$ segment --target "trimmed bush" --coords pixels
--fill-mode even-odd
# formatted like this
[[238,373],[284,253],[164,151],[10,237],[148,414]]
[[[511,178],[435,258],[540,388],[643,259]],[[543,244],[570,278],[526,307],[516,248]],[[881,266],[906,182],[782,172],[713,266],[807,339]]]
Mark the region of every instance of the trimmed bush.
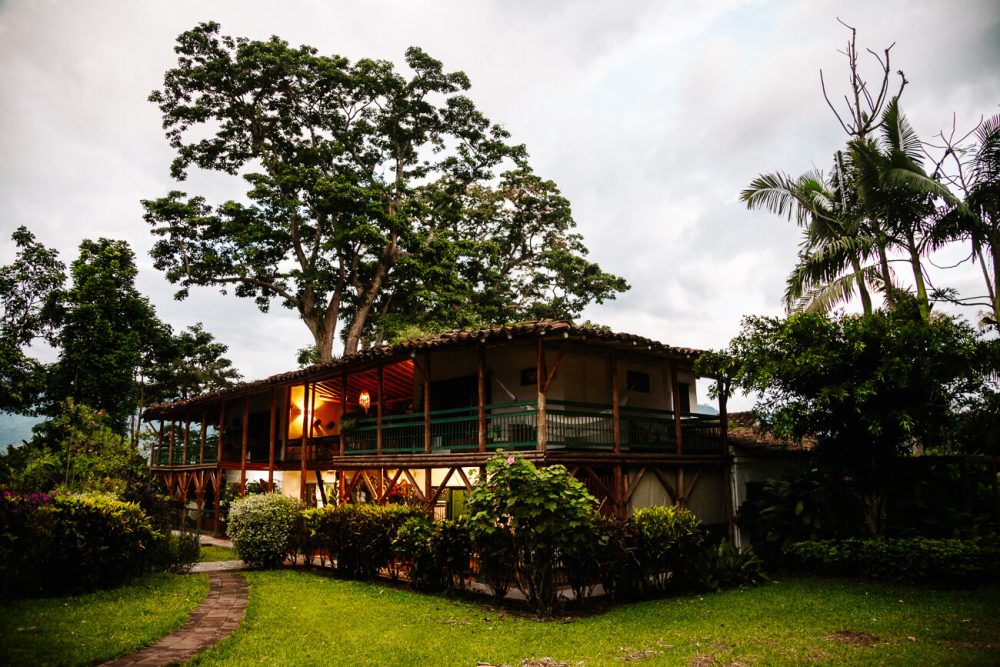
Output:
[[310,510],[304,515],[303,536],[299,539],[305,549],[326,553],[336,564],[336,571],[342,576],[360,579],[374,579],[383,568],[393,577],[398,576],[394,543],[398,530],[411,517],[424,515],[420,510],[402,505],[372,505],[352,503]]
[[473,547],[467,519],[462,515],[455,519],[435,522],[435,530],[431,537],[431,544],[436,562],[441,569],[441,578],[446,588],[464,590],[466,579],[472,575],[470,566],[473,556]]
[[149,518],[138,505],[102,495],[74,496],[21,495],[4,493],[0,505],[0,577],[4,593],[11,595],[56,593],[114,586],[128,580],[155,565],[157,535]]
[[409,518],[398,530],[393,542],[393,547],[401,570],[405,572],[411,585],[416,589],[435,590],[441,587],[443,573],[433,542],[438,529],[433,520],[426,516],[415,516]]
[[200,557],[200,537],[198,533],[185,531],[177,532],[168,531],[159,536],[155,547],[154,568],[158,570],[163,570],[178,573],[185,573],[190,571],[194,564],[198,562]]
[[697,587],[699,582],[696,572],[697,564],[702,554],[704,535],[700,520],[686,508],[674,506],[660,506],[639,509],[630,520],[636,528],[627,532],[635,541],[634,552],[641,573],[640,594],[658,594],[671,590],[680,590]]
[[868,578],[898,582],[960,587],[971,586],[1000,579],[1000,538],[981,538],[968,540],[909,538],[887,540],[857,539],[796,542],[784,550],[785,564],[793,570],[826,575],[862,576]]
[[298,500],[278,494],[268,493],[245,496],[232,502],[228,519],[228,532],[238,556],[251,568],[264,568],[277,566],[284,560],[292,543],[292,538],[298,525],[302,506]]

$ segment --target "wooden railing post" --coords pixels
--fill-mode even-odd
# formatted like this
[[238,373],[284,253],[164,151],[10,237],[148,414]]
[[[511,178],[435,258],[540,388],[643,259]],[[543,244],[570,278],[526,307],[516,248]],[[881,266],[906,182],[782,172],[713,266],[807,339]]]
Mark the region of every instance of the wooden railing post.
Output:
[[538,451],[545,452],[547,447],[547,431],[545,387],[546,381],[544,350],[544,344],[542,334],[537,337],[536,374],[537,376],[537,404],[536,415],[537,425],[536,429],[537,435],[537,447]]
[[207,422],[204,413],[202,413],[200,422],[199,453],[199,464],[204,464],[204,458],[206,439]]
[[[621,449],[620,414],[618,371],[618,366],[617,351],[611,350],[611,377],[612,411],[613,447],[615,453],[619,453]],[[620,466],[617,471],[620,475]]]
[[672,361],[669,366],[669,376],[671,388],[671,399],[674,422],[676,455],[683,455],[683,432],[680,408],[680,390],[676,366]]
[[487,442],[487,430],[486,409],[485,405],[486,397],[485,367],[486,355],[486,348],[484,340],[479,342],[478,353],[477,390],[478,399],[477,404],[478,408],[477,412],[478,420],[478,451],[483,454],[486,450]]
[[310,383],[304,383],[303,408],[304,413],[303,418],[300,464],[300,500],[306,503],[307,466],[308,450],[314,416],[312,408],[313,396],[314,391],[310,391]]
[[383,446],[383,406],[384,370],[383,364],[380,362],[377,368],[377,390],[376,388],[377,400],[376,431],[376,455],[381,457]]
[[272,387],[269,426],[269,444],[268,467],[268,491],[273,493],[274,487],[274,477],[275,449],[277,429],[277,387]]
[[424,406],[424,447],[425,453],[430,453],[432,448],[431,445],[431,422],[430,409],[431,405],[430,388],[431,384],[430,379],[431,366],[430,353],[429,351],[425,353],[424,368]]

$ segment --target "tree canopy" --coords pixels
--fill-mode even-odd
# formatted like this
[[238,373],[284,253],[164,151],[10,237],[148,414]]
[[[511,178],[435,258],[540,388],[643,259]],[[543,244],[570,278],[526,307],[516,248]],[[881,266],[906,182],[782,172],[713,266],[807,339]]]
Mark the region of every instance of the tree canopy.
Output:
[[865,316],[804,313],[790,315],[787,319],[768,317],[748,317],[726,351],[726,368],[733,386],[759,396],[754,410],[770,430],[787,437],[816,436],[818,452],[837,469],[844,469],[856,483],[866,503],[869,531],[879,534],[884,516],[884,487],[896,456],[909,453],[916,447],[941,447],[953,433],[956,420],[967,411],[969,401],[986,395],[991,374],[995,374],[996,344],[979,341],[971,328],[962,322],[939,316],[924,322],[913,299],[888,312],[879,310]]
[[179,191],[143,203],[152,232],[161,238],[152,249],[156,264],[179,287],[178,298],[186,297],[191,286],[216,286],[253,300],[265,313],[275,301],[297,312],[312,334],[318,359],[332,359],[334,334],[340,328],[348,354],[411,322],[430,327],[496,322],[544,314],[572,318],[588,303],[612,298],[628,284],[588,261],[568,205],[554,184],[531,173],[524,147],[510,143],[509,133],[482,114],[464,93],[471,86],[464,72],[446,72],[441,63],[415,47],[405,51],[406,75],[388,61],[320,55],[313,47],[292,48],[277,37],[261,42],[221,35],[218,23],[203,23],[177,37],[177,66],[166,72],[163,86],[149,97],[161,110],[167,138],[176,152],[171,175],[182,181],[192,166],[243,178],[248,188],[244,200],[214,204]]

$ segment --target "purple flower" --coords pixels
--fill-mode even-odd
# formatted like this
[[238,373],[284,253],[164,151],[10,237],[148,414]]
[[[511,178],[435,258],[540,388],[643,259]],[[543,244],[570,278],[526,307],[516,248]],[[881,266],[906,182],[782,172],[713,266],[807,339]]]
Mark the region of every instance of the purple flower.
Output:
[[515,456],[511,455],[507,457],[506,462],[509,465],[513,465],[515,462]]

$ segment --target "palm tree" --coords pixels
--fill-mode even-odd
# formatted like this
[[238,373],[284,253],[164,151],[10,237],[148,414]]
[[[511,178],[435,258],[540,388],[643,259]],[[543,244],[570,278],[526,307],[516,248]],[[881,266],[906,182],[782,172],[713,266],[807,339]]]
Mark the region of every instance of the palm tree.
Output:
[[[880,270],[884,279],[889,278],[889,250],[900,250],[912,272],[919,312],[925,321],[930,318],[930,303],[922,258],[931,247],[936,199],[942,199],[951,204],[959,204],[957,200],[944,184],[927,174],[923,168],[922,144],[900,109],[898,97],[894,97],[886,106],[879,128],[879,138],[857,137],[848,142],[860,206],[877,240]],[[894,304],[893,290],[887,290],[888,302]]]
[[750,209],[763,209],[795,220],[804,231],[797,264],[789,276],[783,300],[787,311],[829,311],[838,304],[848,301],[856,291],[865,314],[873,312],[869,288],[880,289],[880,282],[875,267],[865,265],[876,247],[875,240],[864,227],[864,219],[858,208],[849,159],[841,152],[837,152],[829,180],[818,170],[813,170],[793,179],[782,171],[759,175],[740,195]]
[[[952,180],[964,193],[963,205],[952,206],[939,220],[934,230],[934,241],[939,244],[959,240],[968,240],[971,245],[971,256],[979,263],[986,286],[986,295],[954,300],[962,304],[985,306],[991,309],[982,322],[997,328],[1000,321],[1000,113],[982,122],[975,130],[977,145],[971,150],[947,144],[946,153],[954,154],[958,167],[958,175]],[[962,155],[972,153],[971,161],[963,162]]]

